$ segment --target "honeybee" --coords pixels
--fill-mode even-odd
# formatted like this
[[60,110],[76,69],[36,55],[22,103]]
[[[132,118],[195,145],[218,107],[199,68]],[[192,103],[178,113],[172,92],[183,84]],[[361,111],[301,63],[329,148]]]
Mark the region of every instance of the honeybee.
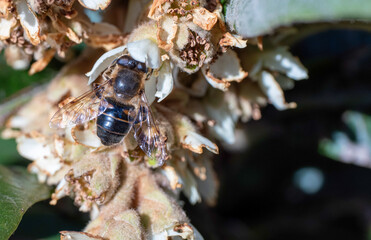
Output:
[[51,119],[49,125],[53,128],[59,128],[72,127],[86,122],[96,118],[97,134],[103,145],[108,146],[120,143],[130,130],[134,129],[134,136],[141,149],[150,157],[156,157],[158,163],[162,164],[167,156],[164,139],[160,135],[159,131],[155,123],[147,100],[144,91],[144,83],[150,76],[153,70],[147,68],[145,63],[137,61],[127,54],[124,54],[118,58],[104,71],[102,75],[104,81],[101,85],[95,84],[93,89],[83,94],[76,99],[71,101],[57,111]]

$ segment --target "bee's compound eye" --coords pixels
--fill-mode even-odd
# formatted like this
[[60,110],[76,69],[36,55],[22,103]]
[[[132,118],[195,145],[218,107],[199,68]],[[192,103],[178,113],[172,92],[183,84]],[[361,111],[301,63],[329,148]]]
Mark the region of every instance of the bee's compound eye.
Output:
[[117,60],[117,64],[121,65],[122,66],[127,67],[131,69],[135,68],[136,64],[136,61],[130,57],[128,56],[124,56],[122,57]]
[[137,69],[145,73],[147,72],[147,69],[145,63],[138,62],[137,65]]

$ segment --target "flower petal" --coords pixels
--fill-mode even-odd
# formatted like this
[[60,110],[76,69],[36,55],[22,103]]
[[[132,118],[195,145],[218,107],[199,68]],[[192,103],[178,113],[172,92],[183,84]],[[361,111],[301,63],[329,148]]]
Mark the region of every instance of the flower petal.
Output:
[[247,40],[243,40],[241,36],[232,34],[228,32],[224,34],[222,39],[219,41],[219,45],[223,47],[230,47],[245,48],[246,46]]
[[127,45],[128,51],[132,57],[136,60],[141,62],[146,63],[147,67],[153,68],[154,69],[158,69],[161,65],[160,51],[156,43],[153,41],[149,39],[144,39],[137,41],[128,43]]
[[200,27],[205,30],[210,31],[216,23],[218,19],[218,16],[214,13],[209,12],[208,10],[202,7],[198,7],[194,9],[193,10],[193,15],[192,13],[193,19],[193,23],[194,23]]
[[28,138],[24,136],[17,138],[17,149],[20,155],[35,162],[32,165],[48,176],[52,175],[58,171],[62,166],[61,159],[57,155],[52,144],[47,144],[48,140],[41,138]]
[[238,119],[241,114],[240,110],[238,106],[239,105],[236,96],[234,92],[228,91],[224,93],[215,89],[210,89],[208,97],[204,101],[206,111],[210,118],[215,121],[215,125],[210,126],[210,130],[217,138],[230,144],[233,144],[235,141],[235,126]]
[[79,0],[80,4],[84,6],[86,8],[93,10],[103,10],[108,7],[109,3],[110,5],[111,0]]
[[10,10],[9,12],[12,2],[10,1],[2,1],[4,0],[0,1],[0,17],[5,17],[5,18],[9,16]]
[[[71,134],[75,142],[84,146],[95,148],[97,148],[103,146],[99,138],[96,133],[95,124],[92,123],[94,122],[90,122],[87,129],[79,130],[79,128],[78,127],[74,127],[71,131]],[[68,128],[67,132],[69,130]]]
[[202,70],[206,79],[212,86],[221,90],[226,91],[230,85],[229,81],[235,81],[239,82],[243,80],[248,74],[247,72],[243,71],[240,65],[240,61],[236,53],[232,50],[228,50],[227,52],[223,54],[207,69],[204,67]]
[[269,68],[273,70],[279,71],[286,74],[287,76],[288,77],[297,80],[307,79],[308,77],[308,73],[306,68],[302,65],[298,59],[293,56],[292,55],[285,47],[281,47],[274,51],[274,57],[266,58],[264,60],[264,65]]
[[117,48],[116,48],[109,51],[103,54],[95,63],[91,71],[85,74],[89,77],[88,85],[89,85],[95,81],[100,75],[115,59],[121,55],[126,48],[126,46],[122,46]]
[[12,17],[8,19],[4,18],[0,18],[0,40],[4,40],[9,38],[10,36],[11,31],[14,26],[15,26],[17,22],[15,18]]
[[175,190],[181,187],[182,184],[181,183],[178,175],[176,171],[172,166],[167,165],[160,169],[160,170],[163,174],[164,175],[165,175],[169,182],[170,186],[172,190]]
[[265,68],[282,73],[283,74],[292,79],[297,80],[308,79],[308,74],[307,69],[302,65],[299,59],[295,57],[289,52],[287,47],[279,47],[271,50],[267,50],[263,52],[260,51],[253,54],[250,53],[249,57],[244,62],[244,64],[249,65],[246,69],[250,69],[249,74],[250,77],[256,80],[261,71]]
[[52,59],[55,54],[56,50],[54,49],[48,49],[44,54],[42,58],[32,64],[30,69],[29,71],[29,75],[32,75],[43,70],[48,64]]
[[61,234],[60,239],[63,240],[103,240],[106,239],[99,236],[95,236],[85,232],[67,231],[61,231],[60,234]]
[[28,68],[31,60],[31,56],[25,53],[23,49],[18,47],[15,45],[11,45],[6,48],[5,49],[5,58],[8,65],[17,70],[24,70]]
[[218,194],[219,184],[219,180],[218,182],[217,176],[212,166],[211,159],[206,157],[202,155],[201,154],[198,158],[200,162],[199,166],[194,168],[193,170],[197,175],[196,169],[203,169],[203,174],[202,174],[196,178],[197,182],[197,188],[201,195],[203,200],[206,201],[207,204],[211,206],[215,206]]
[[183,147],[189,149],[194,152],[200,154],[203,152],[203,147],[216,154],[218,154],[219,150],[217,145],[201,135],[195,132],[189,131],[186,135],[181,142],[182,142]]
[[145,83],[145,94],[149,105],[151,105],[155,99],[156,97],[155,95],[157,90],[156,89],[156,80],[157,80],[156,76],[152,75]]
[[156,87],[157,91],[155,95],[155,96],[159,98],[158,101],[159,102],[166,98],[171,92],[173,88],[173,78],[171,65],[170,61],[165,61],[159,71],[159,74],[157,78],[157,85]]
[[27,35],[33,45],[38,45],[40,42],[40,28],[38,20],[34,12],[30,10],[30,8],[28,4],[25,0],[16,0],[15,3],[18,14],[19,19],[22,26],[26,32]]
[[262,72],[258,81],[259,84],[262,90],[267,96],[271,103],[279,110],[283,110],[296,107],[296,103],[293,102],[289,103],[285,102],[284,94],[280,86],[276,81],[273,76],[273,75],[266,71],[262,71]]

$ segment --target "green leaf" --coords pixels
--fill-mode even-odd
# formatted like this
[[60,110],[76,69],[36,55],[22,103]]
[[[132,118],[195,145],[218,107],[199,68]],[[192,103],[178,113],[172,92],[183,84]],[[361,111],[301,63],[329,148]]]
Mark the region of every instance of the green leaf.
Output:
[[15,164],[21,162],[26,162],[26,161],[22,159],[22,158],[19,154],[16,147],[17,147],[16,143],[14,139],[0,139],[0,145],[1,153],[0,164],[5,165]]
[[371,21],[371,1],[367,0],[315,0],[231,0],[226,6],[226,20],[229,26],[239,34],[244,37],[254,37],[270,33],[275,29],[282,26],[290,26],[296,23],[332,22],[347,21]]
[[29,173],[26,169],[21,167],[7,168],[3,166],[0,166],[0,239],[8,239],[14,231],[15,231],[27,209],[37,202],[43,200],[50,198],[50,190],[46,185],[40,184],[35,176]]
[[52,62],[49,66],[42,71],[33,75],[32,76],[28,75],[28,70],[15,70],[8,66],[5,61],[4,54],[0,54],[0,70],[1,68],[0,75],[1,84],[0,93],[0,102],[26,87],[38,85],[46,82],[53,78],[57,74],[61,64]]

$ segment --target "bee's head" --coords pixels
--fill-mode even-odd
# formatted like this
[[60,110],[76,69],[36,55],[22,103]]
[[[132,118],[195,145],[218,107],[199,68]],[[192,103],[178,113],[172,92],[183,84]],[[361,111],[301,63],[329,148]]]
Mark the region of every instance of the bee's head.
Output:
[[147,69],[146,64],[141,62],[137,61],[128,55],[123,55],[125,56],[122,56],[116,60],[116,63],[126,68],[138,70],[144,73],[147,73]]

